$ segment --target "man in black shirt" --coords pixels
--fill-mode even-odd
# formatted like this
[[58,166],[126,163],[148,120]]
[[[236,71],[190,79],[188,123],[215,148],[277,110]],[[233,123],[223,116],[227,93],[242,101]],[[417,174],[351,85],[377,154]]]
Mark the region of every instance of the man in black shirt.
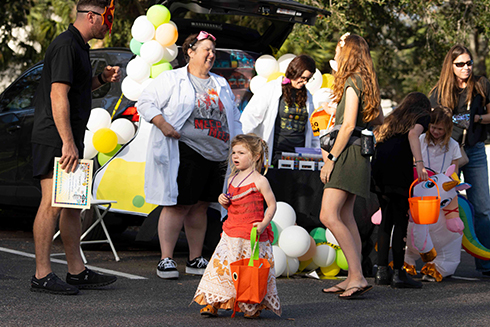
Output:
[[[31,281],[31,291],[37,291],[58,294],[78,294],[78,288],[91,288],[110,284],[116,281],[116,276],[100,275],[86,268],[83,263],[80,251],[80,210],[64,208],[51,207],[53,180],[54,157],[61,157],[60,163],[63,170],[72,171],[76,169],[79,158],[83,157],[83,144],[85,129],[91,110],[91,91],[108,82],[120,81],[120,67],[107,66],[100,75],[92,77],[92,69],[90,61],[88,40],[95,39],[103,39],[112,26],[114,8],[113,3],[108,0],[80,0],[77,5],[77,14],[75,22],[52,42],[46,52],[41,80],[36,97],[35,115],[32,136],[34,177],[40,179],[42,198],[35,220],[33,229],[36,255],[36,272]],[[68,272],[65,283],[52,272],[50,261],[51,244],[59,215],[60,219],[59,224],[68,264]]]

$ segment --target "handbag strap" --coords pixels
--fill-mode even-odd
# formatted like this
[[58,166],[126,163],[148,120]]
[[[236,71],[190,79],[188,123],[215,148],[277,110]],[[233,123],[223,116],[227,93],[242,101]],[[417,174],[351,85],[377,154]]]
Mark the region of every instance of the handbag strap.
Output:
[[254,261],[259,259],[259,247],[258,249],[259,242],[257,232],[257,227],[252,227],[251,234],[250,232],[251,249],[252,251],[248,266],[252,266],[254,265],[253,263]]

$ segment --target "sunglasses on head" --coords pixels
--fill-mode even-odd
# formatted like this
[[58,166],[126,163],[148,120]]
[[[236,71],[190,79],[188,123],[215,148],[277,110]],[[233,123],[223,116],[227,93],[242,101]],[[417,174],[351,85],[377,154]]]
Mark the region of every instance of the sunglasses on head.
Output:
[[456,67],[461,68],[465,66],[466,64],[469,68],[470,67],[473,65],[473,60],[470,60],[466,62],[459,62],[453,63]]
[[106,24],[109,28],[109,34],[111,34],[113,21],[114,14],[115,8],[114,4],[114,0],[111,0],[111,3],[109,7],[106,6],[103,13],[101,14],[93,11],[89,11],[81,10],[77,12],[82,13],[90,13],[90,12],[103,18],[102,25]]
[[192,48],[197,42],[208,38],[209,37],[214,41],[216,41],[216,38],[211,34],[205,31],[200,31],[200,32],[196,38],[189,44],[189,47]]

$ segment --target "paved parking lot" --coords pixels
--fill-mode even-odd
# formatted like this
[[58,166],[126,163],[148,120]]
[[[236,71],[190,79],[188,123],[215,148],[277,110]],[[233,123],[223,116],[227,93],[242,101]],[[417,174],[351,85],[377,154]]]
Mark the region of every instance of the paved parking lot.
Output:
[[[29,225],[13,225],[2,222],[0,228],[0,326],[203,326],[389,326],[488,326],[490,322],[490,279],[483,278],[475,271],[473,258],[462,252],[462,261],[454,277],[441,283],[425,283],[422,290],[395,290],[385,286],[377,286],[362,300],[347,301],[338,299],[335,295],[321,294],[321,288],[335,284],[336,280],[317,280],[299,276],[278,279],[277,283],[283,310],[282,318],[266,311],[260,319],[251,321],[238,314],[236,318],[230,318],[232,312],[220,312],[220,318],[202,318],[199,314],[200,307],[190,302],[201,278],[182,273],[186,258],[186,246],[184,241],[178,243],[176,259],[181,271],[181,279],[171,281],[163,280],[156,277],[155,270],[160,257],[157,239],[148,243],[138,243],[134,241],[135,231],[129,231],[114,239],[121,261],[116,263],[108,246],[104,245],[97,251],[85,250],[89,265],[96,269],[100,268],[118,274],[120,280],[103,290],[85,290],[76,296],[59,296],[29,292],[29,281],[35,269],[33,243]],[[63,262],[64,255],[54,256],[53,270],[62,278],[66,273],[66,266]],[[55,240],[52,253],[62,253],[62,241]],[[373,278],[368,278],[369,283],[374,283]]]

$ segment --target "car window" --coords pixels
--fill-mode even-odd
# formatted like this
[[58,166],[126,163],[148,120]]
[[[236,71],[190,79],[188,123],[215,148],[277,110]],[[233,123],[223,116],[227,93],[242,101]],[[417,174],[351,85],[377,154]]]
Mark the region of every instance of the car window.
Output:
[[[107,66],[107,61],[103,58],[95,58],[91,59],[92,67],[93,76],[95,76],[103,71],[105,66]],[[104,85],[97,89],[92,92],[92,98],[94,99],[103,98],[110,91],[111,87],[111,83],[108,83]]]
[[40,80],[43,66],[39,65],[28,72],[18,80],[11,85],[4,93],[2,98],[0,101],[0,111],[4,112],[9,111],[17,111],[25,109],[32,109],[34,96]]

